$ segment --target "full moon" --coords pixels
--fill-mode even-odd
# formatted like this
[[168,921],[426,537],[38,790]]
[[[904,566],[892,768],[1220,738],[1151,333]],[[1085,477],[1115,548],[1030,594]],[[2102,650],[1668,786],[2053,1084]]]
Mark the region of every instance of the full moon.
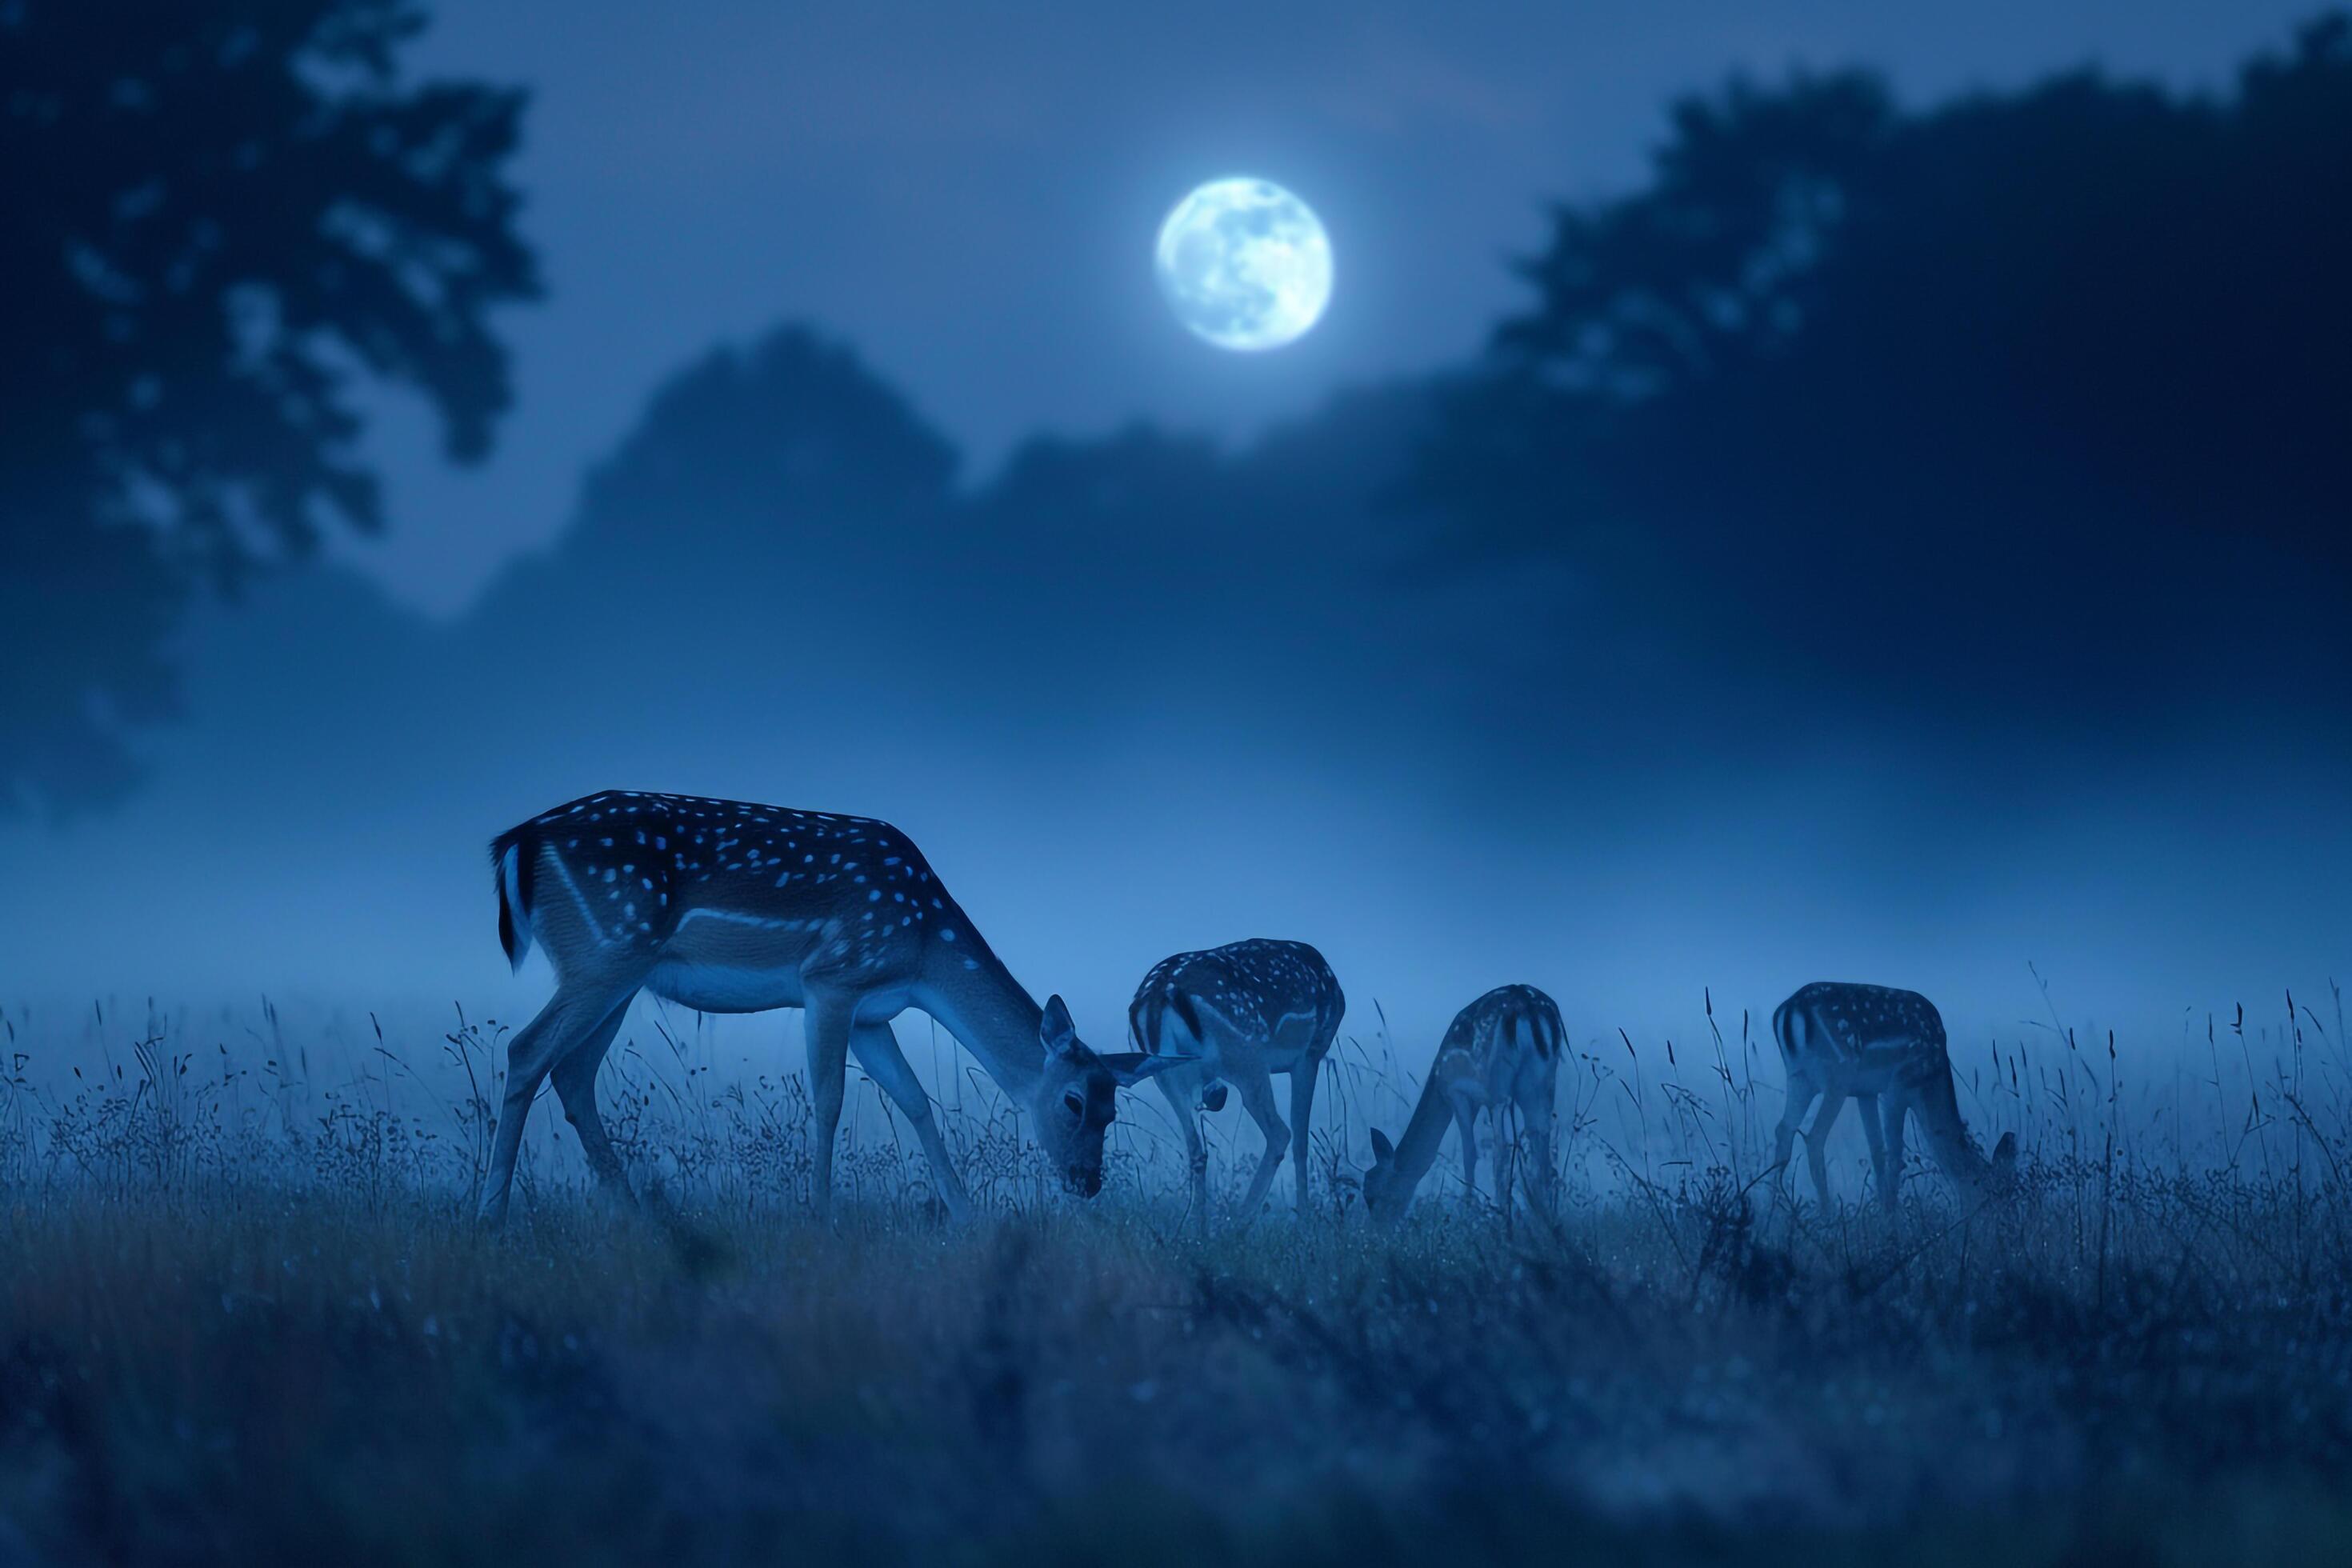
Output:
[[1193,333],[1217,347],[1237,351],[1265,351],[1292,343],[1314,325],[1329,301],[1333,261],[1328,237],[1316,214],[1288,190],[1265,180],[1230,177],[1199,185],[1170,213],[1159,231],[1155,267],[1160,285],[1179,320]]

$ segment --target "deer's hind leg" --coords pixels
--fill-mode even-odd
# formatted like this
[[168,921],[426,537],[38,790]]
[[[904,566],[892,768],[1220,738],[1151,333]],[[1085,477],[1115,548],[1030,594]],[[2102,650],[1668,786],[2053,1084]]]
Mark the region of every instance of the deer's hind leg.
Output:
[[493,1225],[503,1220],[525,1121],[539,1090],[556,1064],[594,1036],[607,1019],[615,1017],[637,986],[634,979],[625,984],[561,984],[554,996],[509,1042],[505,1086],[478,1213],[481,1219]]
[[1514,1101],[1507,1098],[1493,1101],[1489,1112],[1491,1143],[1488,1152],[1490,1175],[1496,1199],[1507,1225],[1513,1219],[1516,1210],[1515,1177],[1520,1124]]
[[599,1068],[620,1030],[632,997],[624,996],[587,1037],[556,1060],[549,1076],[569,1122],[572,1125],[592,1173],[607,1194],[625,1199],[631,1196],[626,1173],[602,1121],[595,1098],[595,1085]]
[[1287,1151],[1290,1132],[1276,1106],[1270,1075],[1261,1063],[1253,1063],[1249,1068],[1238,1070],[1234,1080],[1244,1107],[1264,1135],[1266,1142],[1242,1207],[1239,1223],[1245,1226],[1255,1218]]
[[1524,1092],[1514,1101],[1526,1142],[1520,1182],[1534,1206],[1548,1217],[1556,1216],[1556,1187],[1559,1177],[1554,1167],[1552,1127],[1556,1100],[1556,1075],[1546,1072],[1531,1086],[1522,1084]]
[[1198,1121],[1204,1090],[1194,1068],[1176,1068],[1157,1074],[1152,1081],[1169,1102],[1175,1124],[1186,1148],[1189,1194],[1192,1225],[1204,1236],[1210,1226],[1206,1148]]
[[1881,1117],[1882,1101],[1878,1095],[1855,1095],[1854,1100],[1861,1113],[1863,1126],[1882,1204],[1891,1209],[1893,1175],[1888,1167],[1888,1152]]
[[[1200,1081],[1200,1068],[1172,1068],[1151,1078],[1169,1105],[1169,1112],[1176,1121],[1176,1131],[1183,1140],[1183,1167],[1185,1171],[1185,1190],[1190,1197],[1190,1223],[1202,1234],[1209,1234],[1209,1147],[1200,1134],[1200,1111],[1223,1108],[1223,1083],[1207,1087]],[[1208,1102],[1213,1092],[1217,1105]]]
[[1828,1136],[1843,1111],[1848,1097],[1843,1091],[1832,1090],[1824,1094],[1822,1107],[1806,1136],[1808,1164],[1818,1199],[1825,1211],[1831,1205],[1831,1195],[1826,1163],[1826,1148]]
[[1880,1102],[1886,1152],[1885,1173],[1882,1180],[1884,1200],[1890,1212],[1898,1206],[1900,1186],[1905,1179],[1906,1124],[1909,1110],[1908,1099],[1898,1090],[1883,1098]]
[[1820,1088],[1809,1079],[1791,1072],[1789,1079],[1783,1110],[1775,1129],[1774,1169],[1777,1173],[1775,1184],[1786,1194],[1793,1184],[1791,1165],[1796,1137],[1802,1126],[1805,1114],[1821,1093]]
[[825,992],[808,994],[803,1016],[812,1100],[812,1200],[818,1223],[829,1226],[833,1214],[833,1168],[845,1092],[846,1056],[856,1020],[856,997],[852,994]]

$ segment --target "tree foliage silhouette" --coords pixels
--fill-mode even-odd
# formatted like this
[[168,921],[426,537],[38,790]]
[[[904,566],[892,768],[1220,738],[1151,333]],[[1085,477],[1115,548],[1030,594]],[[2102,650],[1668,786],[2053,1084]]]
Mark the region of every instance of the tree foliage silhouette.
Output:
[[1803,79],[1769,89],[1743,84],[1677,106],[1649,184],[1623,198],[1557,211],[1548,248],[1523,268],[1535,301],[1497,329],[1486,364],[1457,392],[1416,488],[1447,514],[1449,547],[1467,557],[1565,560],[1602,586],[1597,597],[1670,617],[1717,668],[1733,651],[1779,660],[1802,700],[1919,712],[2092,713],[2229,690],[2352,696],[2343,593],[2352,581],[2352,26],[2336,15],[2245,68],[2230,93],[2196,97],[2077,71],[2022,90],[1906,112],[1868,75]]
[[478,458],[511,396],[505,352],[487,321],[492,308],[537,292],[536,261],[515,227],[518,196],[505,177],[524,103],[520,93],[463,82],[406,83],[398,56],[425,21],[409,0],[235,0],[196,6],[130,0],[0,0],[0,159],[9,192],[0,213],[0,291],[11,321],[9,353],[0,363],[0,811],[36,799],[59,810],[113,798],[137,777],[126,731],[172,708],[168,638],[192,586],[232,587],[256,564],[308,552],[329,526],[380,527],[379,492],[358,451],[363,425],[350,393],[362,378],[414,386],[438,410],[452,458]]

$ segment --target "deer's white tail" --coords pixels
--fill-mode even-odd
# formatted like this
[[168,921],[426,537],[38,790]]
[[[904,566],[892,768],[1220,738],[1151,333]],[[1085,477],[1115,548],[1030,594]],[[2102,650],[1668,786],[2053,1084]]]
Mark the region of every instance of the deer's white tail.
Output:
[[529,899],[521,845],[514,836],[505,836],[493,845],[495,877],[499,910],[499,928],[501,943],[513,969],[519,972],[532,944]]
[[1560,1026],[1555,1014],[1529,1010],[1520,1015],[1513,1023],[1520,1048],[1537,1060],[1552,1061],[1560,1056],[1563,1043]]
[[[1181,987],[1171,984],[1137,998],[1130,1008],[1130,1035],[1137,1048],[1148,1053],[1181,1058],[1203,1054],[1205,1035],[1203,1026],[1190,999]],[[1226,1101],[1226,1088],[1221,1081],[1203,1086],[1202,1103],[1212,1112],[1222,1110]]]
[[1772,1034],[1783,1058],[1784,1066],[1794,1067],[1802,1046],[1796,1034],[1802,1021],[1793,997],[1779,1005],[1771,1017]]
[[1204,1031],[1189,998],[1172,983],[1137,999],[1130,1009],[1130,1033],[1139,1050],[1181,1057],[1201,1054]]

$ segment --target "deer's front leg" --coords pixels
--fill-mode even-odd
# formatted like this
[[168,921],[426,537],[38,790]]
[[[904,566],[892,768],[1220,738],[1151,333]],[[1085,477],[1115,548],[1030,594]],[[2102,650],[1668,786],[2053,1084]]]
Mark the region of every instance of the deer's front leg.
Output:
[[846,1056],[854,1023],[855,998],[828,994],[809,996],[804,1019],[813,1108],[812,1198],[820,1223],[829,1223],[832,1216],[832,1176],[835,1149],[844,1100]]
[[1276,1108],[1270,1075],[1261,1067],[1237,1073],[1236,1086],[1245,1108],[1265,1136],[1265,1145],[1243,1205],[1240,1224],[1245,1226],[1255,1219],[1285,1156],[1290,1131]]
[[1468,1097],[1457,1094],[1451,1098],[1461,1149],[1465,1189],[1459,1203],[1465,1210],[1475,1210],[1477,1195],[1476,1171],[1478,1142],[1476,1129],[1478,1104]]
[[909,1121],[924,1152],[943,1204],[953,1220],[962,1222],[971,1213],[968,1193],[937,1125],[929,1098],[905,1057],[889,1025],[877,1022],[856,1024],[850,1036],[850,1047],[865,1071],[882,1088]]
[[1311,1118],[1319,1068],[1319,1057],[1312,1053],[1304,1055],[1291,1071],[1292,1123],[1291,1132],[1297,1212],[1303,1217],[1308,1214],[1310,1205],[1310,1138]]

